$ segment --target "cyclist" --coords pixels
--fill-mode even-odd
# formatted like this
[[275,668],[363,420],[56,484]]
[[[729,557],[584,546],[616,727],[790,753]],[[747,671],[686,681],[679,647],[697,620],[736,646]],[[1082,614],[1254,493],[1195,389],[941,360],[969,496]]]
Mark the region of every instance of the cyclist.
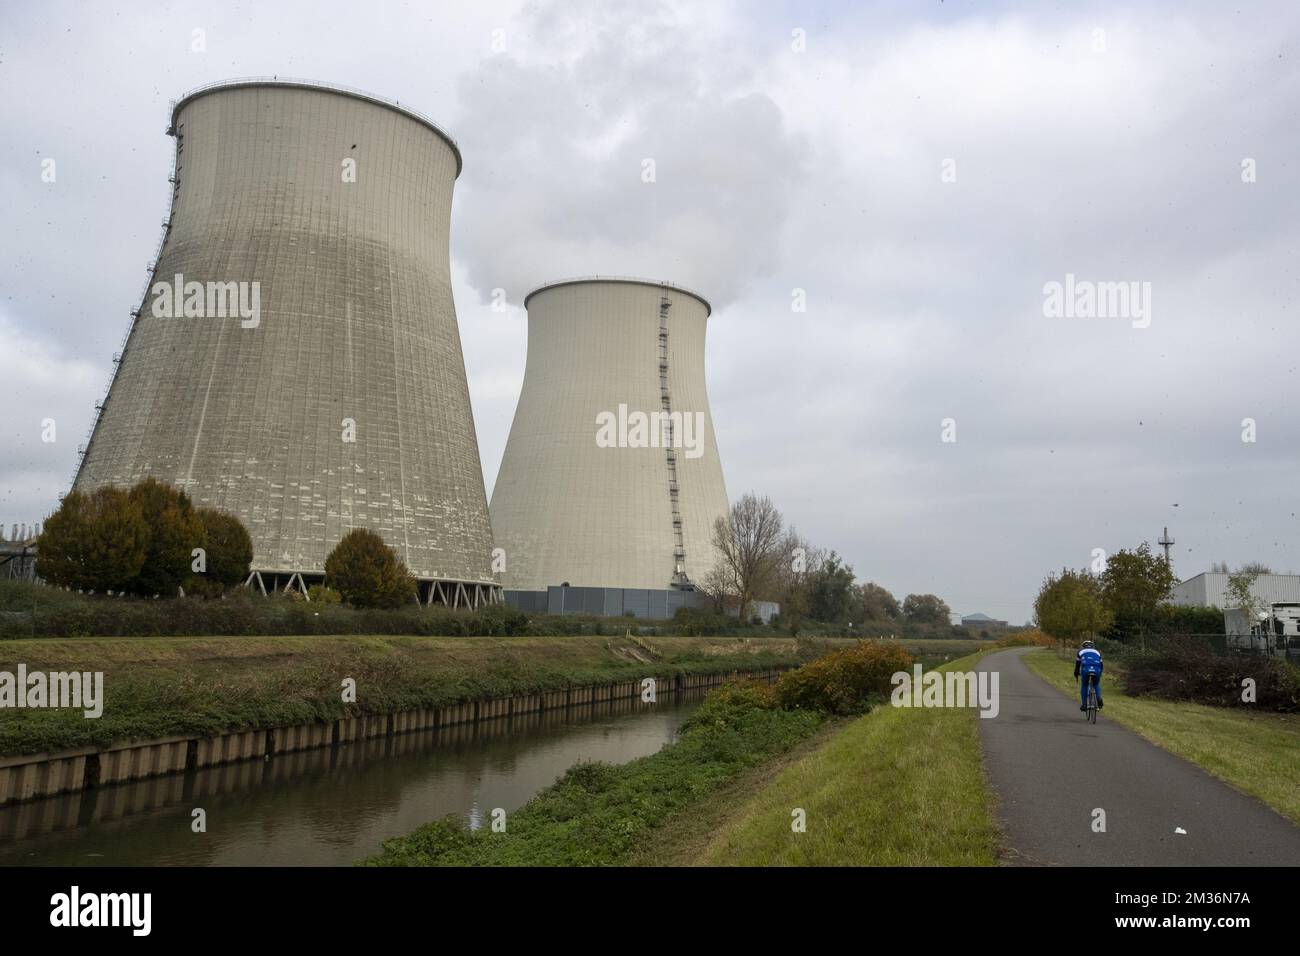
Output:
[[1096,649],[1093,641],[1085,640],[1077,654],[1075,664],[1074,675],[1077,681],[1082,676],[1080,683],[1081,697],[1080,711],[1087,711],[1087,691],[1090,680],[1096,689],[1098,710],[1103,707],[1100,684],[1103,667],[1102,656]]

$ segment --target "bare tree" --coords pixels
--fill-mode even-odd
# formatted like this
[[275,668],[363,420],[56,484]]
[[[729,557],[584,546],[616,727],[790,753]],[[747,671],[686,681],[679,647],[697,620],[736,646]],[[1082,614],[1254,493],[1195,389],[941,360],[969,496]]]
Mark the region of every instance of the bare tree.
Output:
[[709,582],[734,594],[740,620],[744,621],[750,604],[763,589],[776,587],[783,564],[791,559],[782,550],[788,542],[783,532],[782,516],[770,499],[747,493],[731,507],[729,514],[716,520],[714,530],[714,545],[718,553],[718,563]]
[[772,578],[766,585],[772,597],[780,601],[782,619],[797,622],[807,614],[810,604],[811,584],[824,563],[826,552],[814,545],[792,526],[786,530],[778,547],[778,555],[774,565]]

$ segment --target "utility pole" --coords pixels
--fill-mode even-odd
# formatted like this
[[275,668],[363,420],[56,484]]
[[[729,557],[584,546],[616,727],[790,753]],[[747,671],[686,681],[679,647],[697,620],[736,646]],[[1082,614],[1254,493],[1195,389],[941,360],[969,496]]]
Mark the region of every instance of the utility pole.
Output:
[[1170,551],[1171,546],[1176,542],[1169,537],[1167,526],[1163,529],[1162,537],[1158,540],[1158,544],[1163,547],[1167,566],[1171,566]]

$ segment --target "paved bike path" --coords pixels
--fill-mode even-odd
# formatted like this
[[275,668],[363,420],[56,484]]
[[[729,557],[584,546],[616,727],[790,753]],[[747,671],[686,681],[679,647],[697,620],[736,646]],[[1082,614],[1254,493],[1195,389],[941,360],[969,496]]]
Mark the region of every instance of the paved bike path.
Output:
[[[1103,707],[1096,725],[1088,724],[1079,709],[1078,697],[1068,698],[1028,669],[1020,658],[1029,649],[1021,648],[988,655],[977,666],[978,671],[999,671],[1000,713],[993,719],[977,719],[988,777],[999,802],[998,814],[1008,851],[1006,862],[1016,865],[1300,865],[1300,829],[1258,800],[1235,790],[1194,765],[1159,748],[1107,718]],[[1092,832],[1093,808],[1106,810],[1106,833]]]

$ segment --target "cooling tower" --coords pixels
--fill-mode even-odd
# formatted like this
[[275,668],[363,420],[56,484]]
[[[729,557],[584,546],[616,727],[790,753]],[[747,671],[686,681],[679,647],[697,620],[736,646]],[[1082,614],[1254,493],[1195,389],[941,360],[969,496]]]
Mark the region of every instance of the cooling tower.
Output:
[[254,542],[254,569],[283,583],[296,575],[321,575],[327,555],[348,529],[376,530],[422,582],[421,597],[430,602],[473,605],[500,598],[490,573],[491,531],[449,275],[449,229],[453,187],[462,162],[455,143],[430,121],[403,107],[360,93],[303,82],[251,80],[219,84],[190,93],[174,105],[169,132],[177,142],[171,213],[143,305],[136,316],[74,484],[78,489],[129,484],[151,475],[185,489],[197,504],[229,511],[244,520]]
[[697,583],[714,564],[713,523],[729,509],[705,386],[705,333],[711,306],[699,295],[669,284],[630,279],[580,279],[549,284],[534,291],[524,300],[528,313],[528,346],[524,383],[493,494],[491,510],[495,542],[506,558],[503,582],[507,589],[536,591],[551,586],[666,589]]

